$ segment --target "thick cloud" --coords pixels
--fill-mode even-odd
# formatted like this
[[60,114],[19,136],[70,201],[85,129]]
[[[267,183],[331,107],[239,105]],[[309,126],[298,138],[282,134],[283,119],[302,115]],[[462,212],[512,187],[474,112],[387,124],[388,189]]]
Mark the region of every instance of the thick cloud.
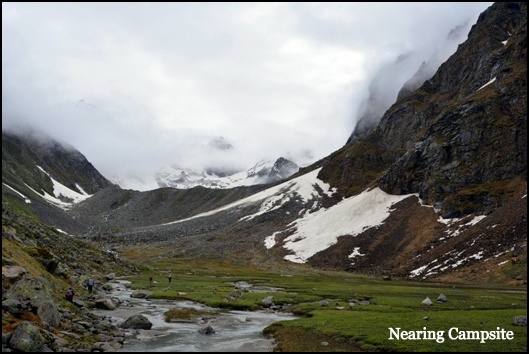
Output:
[[2,109],[3,129],[28,124],[76,147],[107,177],[126,180],[130,175],[147,183],[145,188],[152,187],[153,173],[160,167],[174,164],[198,168],[213,164],[245,169],[263,158],[289,157],[302,165],[324,157],[344,144],[354,127],[360,107],[366,100],[369,84],[380,69],[403,54],[414,52],[417,64],[432,57],[451,29],[468,21],[471,25],[490,3],[132,3],[3,3],[2,8]]

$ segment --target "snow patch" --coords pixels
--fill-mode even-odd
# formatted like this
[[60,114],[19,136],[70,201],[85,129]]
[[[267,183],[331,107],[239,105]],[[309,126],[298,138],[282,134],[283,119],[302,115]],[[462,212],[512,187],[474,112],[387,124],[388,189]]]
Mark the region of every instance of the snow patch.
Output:
[[285,249],[294,253],[283,258],[296,263],[304,263],[315,254],[335,244],[339,236],[349,235],[355,236],[370,228],[378,226],[390,215],[389,211],[394,204],[413,195],[391,195],[384,192],[378,187],[371,190],[367,190],[358,195],[346,199],[327,209],[322,209],[310,214],[306,214],[300,219],[293,222],[297,230],[292,235],[285,239]]
[[410,277],[415,277],[421,274],[428,266],[427,264],[416,269],[411,271],[410,273]]
[[89,195],[89,194],[85,192],[81,186],[77,183],[75,183],[75,185],[77,189],[81,194],[85,195]]
[[264,243],[265,247],[268,249],[272,248],[276,243],[275,238],[276,235],[280,233],[281,232],[275,232],[270,236],[266,237]]
[[[475,225],[486,217],[485,215],[478,215],[480,216],[475,216],[473,219],[466,223],[456,226],[458,227],[454,230],[449,230],[445,231],[446,237],[442,237],[438,240],[443,240],[447,238],[454,237],[458,236],[462,232],[471,226]],[[439,218],[438,221],[449,226],[458,222],[463,219],[462,218],[456,219],[445,219]]]
[[483,251],[479,251],[478,253],[474,254],[462,259],[451,265],[452,268],[455,268],[459,266],[465,262],[466,261],[472,258],[478,260],[482,258],[483,258]]
[[[366,255],[361,253],[360,252],[360,247],[356,247],[352,250],[354,251],[347,257],[350,259],[354,260],[355,257],[364,256]],[[354,262],[351,262],[351,265],[354,265]]]
[[[54,196],[49,195],[44,191],[41,193],[37,192],[26,184],[26,186],[37,194],[41,195],[44,199],[53,204],[64,209],[68,209],[73,205],[82,201],[92,196],[88,194],[77,184],[75,186],[83,192],[79,193],[65,186],[54,179],[44,169],[39,166],[37,166],[40,170],[48,176],[52,182],[53,186],[53,190]],[[62,197],[68,200],[67,202],[60,199]]]
[[479,88],[476,92],[482,89],[496,81],[496,77],[495,77],[488,82]]
[[234,208],[241,207],[260,202],[261,204],[260,209],[257,213],[243,217],[238,221],[250,220],[258,216],[277,209],[293,198],[297,197],[306,202],[313,198],[321,196],[316,188],[316,186],[327,195],[332,195],[336,189],[331,189],[330,185],[316,178],[321,168],[301,176],[262,191],[248,197],[222,207],[187,218],[163,224],[161,225],[167,225],[179,223],[193,219],[214,215],[220,212]]
[[30,204],[31,202],[31,200],[21,193],[16,190],[10,186],[4,183],[3,184],[3,185],[10,189],[22,198],[26,204]]

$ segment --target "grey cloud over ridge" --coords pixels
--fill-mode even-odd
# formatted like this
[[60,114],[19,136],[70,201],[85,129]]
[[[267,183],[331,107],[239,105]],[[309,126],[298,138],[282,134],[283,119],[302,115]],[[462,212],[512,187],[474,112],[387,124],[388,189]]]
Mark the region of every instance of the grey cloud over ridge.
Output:
[[[3,130],[26,123],[76,147],[108,178],[134,176],[147,182],[159,167],[175,164],[198,168],[214,164],[246,169],[261,159],[288,156],[303,164],[324,157],[343,145],[354,128],[359,105],[365,100],[370,82],[380,68],[401,54],[412,51],[420,53],[427,59],[452,28],[465,22],[474,23],[478,16],[490,3],[26,3],[4,2],[2,8],[2,107]],[[234,147],[226,150],[212,148],[210,142],[221,136]]]

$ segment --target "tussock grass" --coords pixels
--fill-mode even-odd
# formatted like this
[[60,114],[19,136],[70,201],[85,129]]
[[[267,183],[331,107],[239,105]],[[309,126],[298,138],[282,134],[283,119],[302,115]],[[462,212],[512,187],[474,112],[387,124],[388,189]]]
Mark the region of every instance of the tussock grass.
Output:
[[216,316],[216,313],[207,311],[199,310],[192,308],[176,308],[168,310],[164,314],[164,318],[166,322],[173,322],[181,320],[190,320],[196,317],[201,316]]

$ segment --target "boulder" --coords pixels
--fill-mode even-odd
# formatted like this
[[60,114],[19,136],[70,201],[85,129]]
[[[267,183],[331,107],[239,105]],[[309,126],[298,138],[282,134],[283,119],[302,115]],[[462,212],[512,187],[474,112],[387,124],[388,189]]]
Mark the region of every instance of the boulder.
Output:
[[209,325],[204,327],[203,326],[200,330],[199,328],[199,333],[207,335],[214,334],[215,332],[213,328]]
[[442,292],[438,297],[437,300],[437,302],[442,303],[448,302],[447,301],[447,299],[446,294],[445,296]]
[[39,328],[30,322],[26,321],[22,321],[16,328],[14,332],[9,341],[9,346],[16,351],[25,352],[38,352],[49,351],[49,349],[45,347],[44,339],[40,332]]
[[146,317],[142,315],[135,315],[130,317],[122,323],[120,325],[121,328],[128,329],[151,329],[153,324]]
[[427,306],[431,306],[433,304],[430,298],[428,297],[426,297],[422,302],[421,304]]

